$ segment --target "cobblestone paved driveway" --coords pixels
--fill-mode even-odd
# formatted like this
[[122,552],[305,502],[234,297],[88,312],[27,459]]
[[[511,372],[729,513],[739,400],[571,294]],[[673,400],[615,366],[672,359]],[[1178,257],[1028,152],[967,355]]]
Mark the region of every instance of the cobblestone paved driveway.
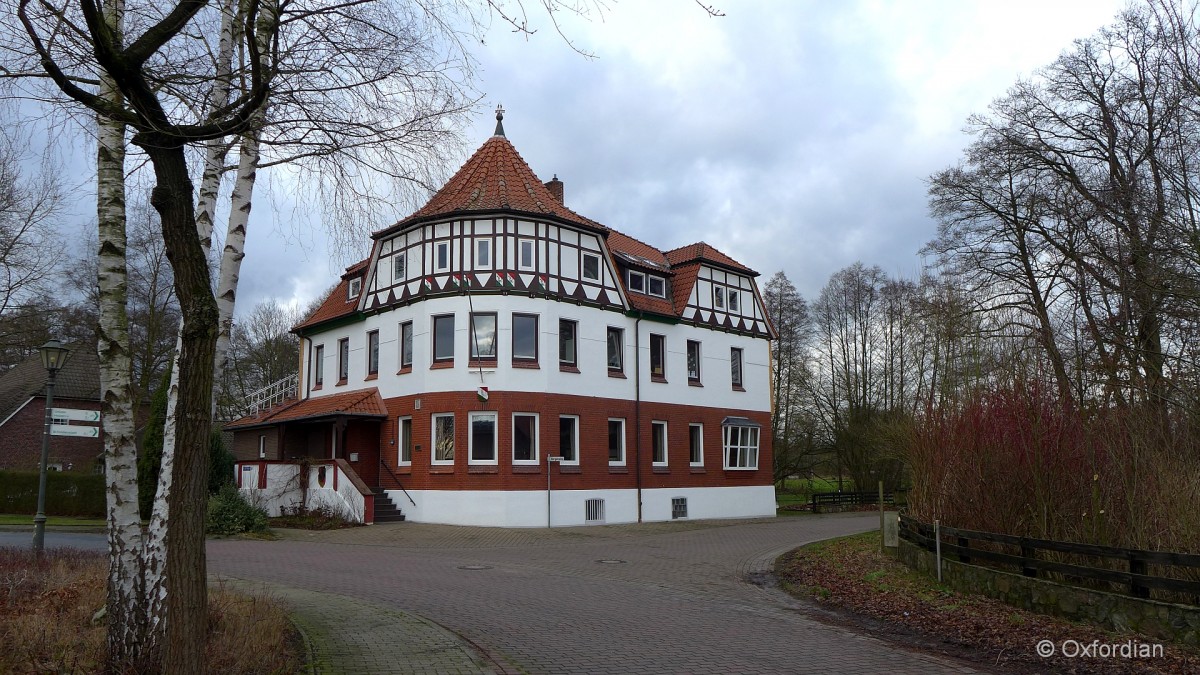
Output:
[[505,671],[545,673],[597,672],[602,673],[971,672],[960,663],[916,653],[806,617],[784,593],[748,583],[781,553],[806,542],[877,527],[878,515],[843,514],[754,521],[695,522],[542,530],[471,528],[400,523],[321,533],[289,531],[283,541],[222,540],[209,542],[209,572],[359,598],[427,617],[470,640]]

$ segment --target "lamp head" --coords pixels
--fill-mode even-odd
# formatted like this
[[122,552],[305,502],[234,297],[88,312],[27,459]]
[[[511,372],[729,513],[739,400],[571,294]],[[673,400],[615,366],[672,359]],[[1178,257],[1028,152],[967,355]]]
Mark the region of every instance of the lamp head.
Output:
[[52,339],[43,345],[40,350],[43,365],[46,370],[51,373],[56,373],[64,364],[70,351],[67,347],[63,346],[59,341]]

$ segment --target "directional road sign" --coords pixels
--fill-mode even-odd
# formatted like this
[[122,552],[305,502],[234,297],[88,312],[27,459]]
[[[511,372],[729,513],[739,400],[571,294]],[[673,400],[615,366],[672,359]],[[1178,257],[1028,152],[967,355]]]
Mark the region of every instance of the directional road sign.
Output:
[[59,408],[52,408],[52,419],[60,419],[89,422],[99,422],[101,416],[100,411],[90,410]]
[[99,438],[99,427],[95,426],[73,425],[51,424],[51,435],[56,436],[64,436],[90,438]]

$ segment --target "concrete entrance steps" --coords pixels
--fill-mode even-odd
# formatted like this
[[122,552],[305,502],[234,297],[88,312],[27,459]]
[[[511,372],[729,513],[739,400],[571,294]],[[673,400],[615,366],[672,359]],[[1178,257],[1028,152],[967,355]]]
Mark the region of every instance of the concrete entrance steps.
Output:
[[374,523],[395,522],[400,522],[405,521],[405,517],[401,510],[391,500],[383,488],[376,487],[373,491],[374,493]]

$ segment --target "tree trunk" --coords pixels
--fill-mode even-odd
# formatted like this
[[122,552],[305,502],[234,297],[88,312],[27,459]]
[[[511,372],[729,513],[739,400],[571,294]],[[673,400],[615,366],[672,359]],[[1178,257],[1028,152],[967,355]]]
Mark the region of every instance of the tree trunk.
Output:
[[245,256],[244,249],[248,219],[251,211],[259,156],[259,125],[264,111],[259,110],[251,131],[244,135],[240,148],[238,172],[231,197],[231,209],[228,222],[228,227],[221,259],[216,299],[219,313],[219,328],[216,346],[215,372],[219,375],[224,373],[228,364],[231,335],[241,263]]
[[151,203],[160,215],[166,251],[175,273],[175,286],[182,313],[181,342],[178,358],[178,395],[174,412],[175,432],[175,453],[170,468],[170,491],[156,499],[165,500],[170,519],[170,536],[167,543],[164,573],[157,588],[152,588],[151,606],[162,612],[163,608],[159,603],[165,590],[165,642],[163,669],[170,673],[204,673],[204,649],[207,632],[206,560],[204,547],[209,441],[217,311],[210,284],[208,263],[196,229],[193,190],[182,145],[178,139],[142,132],[133,139],[151,158],[157,183],[151,194]]
[[[174,473],[176,442],[176,413],[179,397],[180,356],[183,349],[184,327],[181,323],[171,364],[171,375],[168,387],[168,409],[164,425],[162,455],[154,505],[145,552],[146,566],[146,611],[150,619],[151,637],[164,639],[168,584],[164,577],[166,570],[169,499]],[[206,261],[210,255],[215,208],[228,147],[224,138],[216,138],[206,142],[204,167],[195,210],[195,228]],[[222,22],[214,83],[208,102],[209,111],[222,109],[228,103],[233,46],[239,36],[237,16],[239,9],[235,0],[227,0],[223,4]]]
[[[97,145],[98,303],[97,351],[100,369],[102,425],[104,429],[106,508],[109,566],[106,605],[107,625],[108,671],[155,670],[155,644],[145,639],[144,598],[144,578],[141,558],[143,539],[138,509],[135,428],[127,303],[127,243],[125,197],[125,125],[98,116]],[[105,6],[104,21],[119,36],[123,31],[123,2],[119,0]],[[118,105],[123,98],[108,73],[100,72],[100,94]]]
[[[143,611],[142,534],[138,511],[136,458],[127,307],[126,232],[124,179],[125,129],[122,124],[98,118],[97,151],[98,281],[99,317],[97,334],[104,436],[109,558],[108,594],[106,603],[109,671],[116,672],[153,669],[155,646],[146,642]],[[101,76],[104,97],[119,101],[120,95],[106,74]],[[119,26],[121,8],[110,6],[110,25]]]

